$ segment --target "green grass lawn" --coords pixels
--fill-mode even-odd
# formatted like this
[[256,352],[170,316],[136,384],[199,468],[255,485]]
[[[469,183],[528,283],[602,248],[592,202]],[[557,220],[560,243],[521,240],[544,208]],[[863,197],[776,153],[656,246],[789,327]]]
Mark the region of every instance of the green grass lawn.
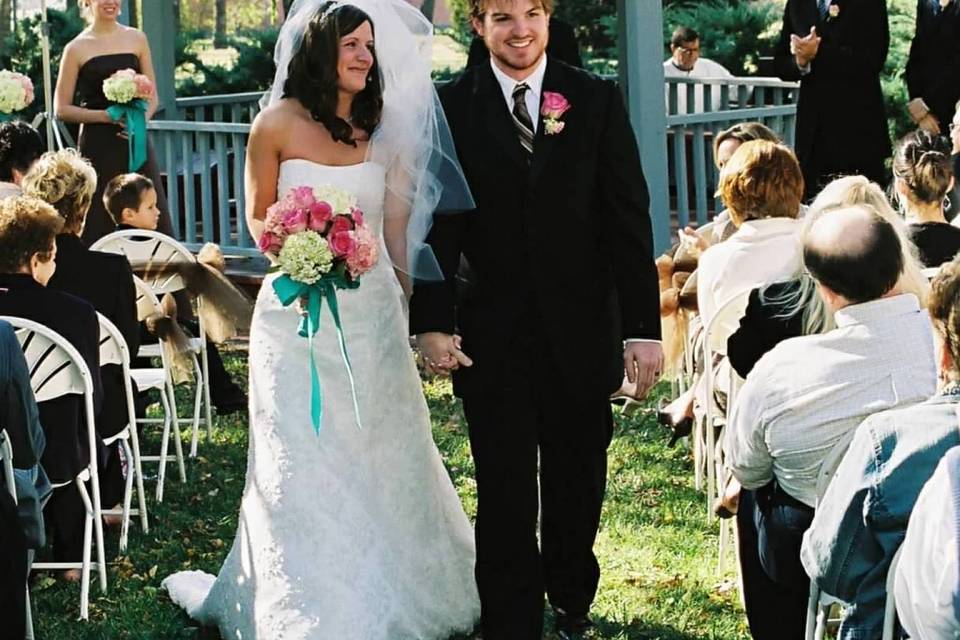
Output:
[[[623,640],[658,639],[671,640],[748,638],[732,574],[717,576],[717,527],[706,526],[704,497],[694,490],[689,455],[683,447],[665,448],[666,437],[648,411],[629,419],[618,418],[618,431],[610,448],[609,483],[603,522],[596,549],[604,572],[593,612],[601,638]],[[34,575],[32,586],[37,637],[41,640],[128,638],[137,639],[220,638],[215,630],[198,628],[159,590],[160,581],[169,573],[183,569],[198,569],[216,573],[232,542],[246,466],[247,431],[246,416],[219,418],[212,444],[201,439],[200,457],[187,463],[188,484],[179,483],[175,470],[169,466],[164,504],[154,503],[152,481],[147,486],[151,533],[144,535],[134,521],[127,555],[116,557],[117,533],[107,533],[109,591],[100,595],[93,580],[89,622],[78,622],[79,588],[42,573]],[[434,416],[433,433],[469,515],[475,513],[476,503],[472,464],[462,413],[446,381],[428,381],[424,388]],[[245,376],[245,358],[240,353],[227,359],[235,376]],[[159,439],[147,434],[142,449],[153,452]]]

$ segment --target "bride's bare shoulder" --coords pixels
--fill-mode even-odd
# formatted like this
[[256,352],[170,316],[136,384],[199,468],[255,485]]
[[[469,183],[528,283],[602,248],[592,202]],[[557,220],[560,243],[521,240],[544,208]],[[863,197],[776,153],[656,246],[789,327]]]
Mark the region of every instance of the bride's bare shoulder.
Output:
[[307,111],[298,100],[291,98],[285,98],[275,102],[262,110],[257,116],[253,124],[253,133],[257,132],[268,133],[274,133],[281,130],[286,131],[301,123],[315,124]]

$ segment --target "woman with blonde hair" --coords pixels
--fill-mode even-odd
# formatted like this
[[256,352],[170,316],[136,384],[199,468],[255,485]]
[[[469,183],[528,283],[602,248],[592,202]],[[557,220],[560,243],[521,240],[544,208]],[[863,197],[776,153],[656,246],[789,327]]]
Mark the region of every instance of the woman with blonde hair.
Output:
[[[153,151],[148,142],[146,162],[140,167],[129,167],[127,138],[123,122],[114,121],[107,112],[110,102],[104,95],[103,82],[117,71],[131,69],[155,81],[149,44],[145,35],[139,30],[119,24],[121,0],[80,0],[88,26],[64,48],[56,87],[55,106],[57,117],[66,122],[80,124],[78,148],[82,156],[89,158],[99,180],[99,187],[94,195],[88,222],[82,237],[88,245],[114,230],[115,226],[102,202],[103,187],[115,176],[135,170],[152,179],[158,191],[158,206],[162,212],[157,229],[169,235],[172,231],[168,207]],[[152,118],[158,107],[156,95],[149,99],[146,114],[147,122]]]
[[[72,148],[43,154],[23,178],[24,194],[43,200],[53,206],[63,221],[63,227],[56,239],[58,268],[47,284],[48,288],[68,293],[89,303],[120,329],[131,354],[137,354],[140,339],[133,274],[125,256],[88,250],[81,238],[97,184],[97,177],[91,164]],[[101,437],[111,437],[126,427],[128,420],[122,369],[119,365],[107,365],[101,368],[100,375],[105,393],[96,428]],[[106,454],[106,461],[100,472],[101,496],[105,508],[110,508],[122,499],[124,485],[119,447],[115,445]],[[107,524],[119,524],[120,516],[105,516]]]

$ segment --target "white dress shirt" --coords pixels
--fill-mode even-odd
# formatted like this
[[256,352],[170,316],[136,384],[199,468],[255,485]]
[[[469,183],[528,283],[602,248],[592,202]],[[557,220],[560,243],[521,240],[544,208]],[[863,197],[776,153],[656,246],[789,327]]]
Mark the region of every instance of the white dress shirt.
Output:
[[529,88],[525,94],[525,103],[533,124],[533,128],[535,135],[538,130],[540,118],[540,109],[542,90],[547,63],[547,56],[543,55],[539,63],[531,74],[524,79],[519,81],[510,77],[497,66],[492,56],[490,62],[494,75],[500,86],[509,110],[512,114],[514,107],[513,93],[518,84],[526,84]]
[[954,449],[947,454],[921,492],[911,515],[895,576],[894,591],[899,620],[911,637],[917,640],[938,640],[960,637],[960,584],[958,566],[960,551],[960,466],[959,450]]
[[913,294],[903,294],[843,308],[835,313],[837,328],[827,333],[788,339],[763,356],[751,372],[736,399],[725,438],[728,465],[745,489],[758,489],[775,478],[785,492],[813,508],[815,504],[817,476],[823,460],[834,444],[870,414],[926,399],[935,392],[937,379],[931,321]]
[[[664,78],[734,78],[733,74],[720,64],[707,58],[700,57],[689,72],[681,69],[674,63],[673,57],[663,62]],[[681,114],[690,113],[703,113],[705,108],[704,88],[702,84],[694,85],[694,109],[687,111],[687,84],[677,84],[677,113]],[[720,111],[721,101],[721,85],[713,85],[711,92],[711,111]],[[729,99],[735,103],[738,99],[738,84],[729,83]],[[669,82],[665,88],[668,113],[670,108],[669,99]]]
[[759,286],[795,277],[801,268],[802,254],[799,236],[801,224],[798,220],[787,218],[766,218],[744,222],[737,231],[724,242],[709,247],[700,257],[697,269],[697,288],[698,308],[704,327],[711,321],[724,303],[735,298],[742,299],[726,310],[714,325],[711,335],[711,349],[725,355],[727,339],[738,329],[740,319],[745,312],[749,293]]

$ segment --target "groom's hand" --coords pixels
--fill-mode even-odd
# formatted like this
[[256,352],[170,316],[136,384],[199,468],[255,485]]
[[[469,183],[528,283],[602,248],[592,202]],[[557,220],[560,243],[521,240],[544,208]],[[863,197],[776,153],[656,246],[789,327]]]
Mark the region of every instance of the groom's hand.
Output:
[[446,375],[462,366],[469,367],[474,363],[461,349],[461,340],[459,336],[451,335],[440,332],[429,332],[417,335],[417,343],[424,367],[428,373],[438,375]]
[[663,354],[661,342],[629,342],[624,345],[624,367],[627,378],[630,383],[635,385],[635,399],[639,400],[644,398],[656,383],[661,374],[663,362]]

